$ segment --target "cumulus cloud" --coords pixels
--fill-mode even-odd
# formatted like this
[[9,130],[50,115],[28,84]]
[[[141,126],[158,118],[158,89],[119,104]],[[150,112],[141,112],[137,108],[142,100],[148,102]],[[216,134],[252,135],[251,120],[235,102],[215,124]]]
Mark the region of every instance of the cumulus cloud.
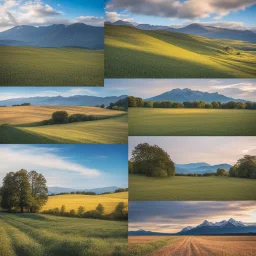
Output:
[[107,10],[112,11],[116,11],[120,9],[124,9],[131,13],[137,14],[157,16],[161,17],[178,18],[186,19],[205,18],[213,14],[217,20],[233,11],[243,10],[252,5],[256,3],[256,0],[208,0],[200,1],[200,5],[197,0],[185,0],[184,2],[176,0],[116,0],[112,0],[106,6]]
[[57,174],[65,176],[65,174],[72,173],[76,175],[81,175],[90,178],[98,177],[101,174],[99,170],[94,169],[72,162],[71,160],[59,155],[57,150],[53,148],[40,147],[28,146],[10,146],[8,147],[4,146],[0,146],[0,161],[1,165],[0,172],[0,180],[9,172],[17,171],[23,168],[29,171],[34,169],[41,172],[50,174],[53,173]]
[[135,21],[131,18],[129,18],[129,16],[127,14],[123,13],[119,13],[112,11],[113,12],[107,11],[106,12],[106,21],[114,22],[120,20],[126,21],[129,22],[133,22]]
[[[47,4],[42,0],[0,0],[0,31],[2,31],[18,25],[31,25],[35,26],[57,24],[68,24],[78,22],[86,23],[90,25],[99,26],[104,26],[104,18],[100,17],[88,16],[83,16],[77,17],[73,20],[69,20],[61,10],[56,10],[51,5]],[[61,5],[58,5],[59,9],[60,9]]]

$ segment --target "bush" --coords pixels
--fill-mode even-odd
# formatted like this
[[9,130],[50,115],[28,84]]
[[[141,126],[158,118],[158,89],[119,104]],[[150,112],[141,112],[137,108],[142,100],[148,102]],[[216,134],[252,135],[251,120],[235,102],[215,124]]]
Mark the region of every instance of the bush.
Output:
[[89,119],[89,117],[87,115],[83,114],[72,114],[74,115],[70,115],[68,118],[68,122],[71,123],[77,122],[88,121]]
[[105,209],[103,205],[102,204],[98,204],[97,209],[96,207],[96,211],[98,211],[100,215],[103,215],[105,211]]
[[57,111],[52,114],[52,118],[54,122],[54,123],[59,124],[67,123],[68,121],[68,113],[65,111]]
[[99,211],[95,210],[90,210],[92,211],[85,212],[83,215],[84,218],[92,218],[96,219],[101,217],[101,215]]

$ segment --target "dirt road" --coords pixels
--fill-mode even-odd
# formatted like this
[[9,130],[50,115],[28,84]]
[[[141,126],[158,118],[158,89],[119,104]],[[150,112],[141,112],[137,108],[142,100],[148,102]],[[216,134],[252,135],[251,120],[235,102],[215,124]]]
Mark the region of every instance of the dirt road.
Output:
[[256,237],[227,237],[223,236],[215,237],[214,236],[210,237],[206,236],[207,237],[183,237],[175,242],[171,244],[165,246],[147,255],[148,256],[251,256],[256,255]]

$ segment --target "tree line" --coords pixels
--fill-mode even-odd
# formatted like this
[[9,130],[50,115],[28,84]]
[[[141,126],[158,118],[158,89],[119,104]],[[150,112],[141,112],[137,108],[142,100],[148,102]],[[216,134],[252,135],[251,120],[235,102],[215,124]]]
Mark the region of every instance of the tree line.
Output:
[[231,167],[229,171],[223,168],[218,168],[216,172],[204,173],[205,174],[190,173],[186,174],[176,173],[175,165],[168,154],[163,149],[156,145],[152,146],[147,143],[141,143],[136,146],[132,152],[132,156],[128,164],[129,174],[136,174],[145,175],[151,177],[155,177],[164,178],[174,176],[192,176],[196,177],[207,176],[225,176],[243,178],[247,178],[256,179],[256,156],[249,155],[245,155],[243,158],[239,159],[235,165]]
[[113,192],[105,192],[97,194],[96,192],[84,191],[76,191],[68,192],[54,193],[48,196],[63,195],[70,195],[74,194],[83,195],[98,195],[111,194],[115,193],[128,192],[128,188],[120,188],[118,189],[117,189]]
[[127,220],[128,218],[128,212],[124,202],[119,202],[121,203],[118,203],[114,211],[113,212],[109,214],[105,214],[105,208],[102,204],[98,204],[98,205],[95,210],[92,210],[86,211],[86,208],[83,206],[79,206],[77,210],[73,209],[69,211],[66,210],[66,206],[64,205],[59,209],[58,207],[51,209],[43,211],[44,214],[49,214],[59,216],[67,217],[88,218],[100,219],[111,220]]
[[222,103],[218,101],[214,101],[210,103],[203,101],[183,102],[184,103],[179,102],[165,101],[159,101],[155,102],[149,101],[145,101],[141,98],[138,98],[131,96],[128,99],[128,106],[130,107],[134,107],[155,108],[196,108],[217,109],[252,109],[250,110],[256,109],[256,102],[239,102],[231,101],[226,103]]
[[6,175],[3,180],[3,184],[0,190],[1,204],[1,208],[10,211],[8,212],[18,211],[18,209],[21,213],[26,212],[37,213],[41,209],[43,205],[45,205],[48,199],[48,189],[46,185],[46,180],[43,175],[38,173],[35,171],[31,171],[29,172],[23,169],[16,172],[11,172]]
[[32,106],[32,104],[30,103],[23,103],[19,105],[19,104],[12,105],[12,107],[25,106]]

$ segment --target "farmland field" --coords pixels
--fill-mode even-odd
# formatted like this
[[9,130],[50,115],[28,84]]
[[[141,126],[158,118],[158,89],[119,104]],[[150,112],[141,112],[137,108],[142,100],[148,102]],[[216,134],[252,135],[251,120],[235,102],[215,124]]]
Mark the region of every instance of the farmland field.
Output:
[[127,247],[127,222],[110,221],[100,220],[73,218],[58,217],[45,215],[27,214],[14,214],[0,213],[0,255],[3,256],[53,256],[72,255],[91,256],[103,256],[126,255]]
[[[128,125],[127,114],[123,112],[90,107],[57,107],[5,107],[0,109],[0,139],[0,143],[11,144],[48,144],[56,144],[76,144],[80,143],[87,144],[123,144],[127,143],[128,129]],[[37,123],[44,120],[50,119],[53,112],[63,110],[68,112],[69,115],[78,113],[81,114],[93,115],[105,119],[88,122],[83,122],[43,126]],[[8,125],[1,126],[4,124],[10,124]]]
[[104,86],[104,52],[101,50],[90,50],[75,48],[44,48],[26,47],[0,46],[0,67],[0,85],[5,86],[17,85],[18,86],[81,86],[85,85],[90,86]]
[[[130,250],[138,251],[142,251],[141,255],[135,253],[134,255],[161,256],[168,256],[175,255],[184,256],[188,255],[193,256],[203,256],[207,255],[222,256],[252,256],[256,254],[256,236],[210,236],[188,237],[179,237],[152,237],[149,241],[149,237],[129,237],[129,244]],[[153,249],[155,244],[160,242],[165,241],[163,246],[157,249]]]
[[150,200],[155,201],[160,200],[187,201],[191,200],[198,201],[213,201],[252,200],[256,200],[256,180],[248,179],[225,177],[183,177],[177,176],[163,179],[159,178],[154,178],[137,175],[129,175],[129,199],[133,201],[143,201]]
[[174,109],[144,108],[129,108],[129,135],[132,136],[256,136],[256,131],[255,127],[256,119],[256,111],[252,110],[224,109]]
[[42,209],[42,211],[56,208],[56,207],[60,209],[62,205],[66,205],[66,210],[69,211],[73,209],[76,210],[81,206],[85,207],[86,211],[95,210],[95,209],[100,202],[105,208],[105,213],[108,214],[114,211],[118,203],[122,202],[126,203],[127,206],[128,204],[128,192],[121,192],[123,193],[118,193],[102,195],[78,195],[74,194],[68,195],[61,195],[49,196],[48,199],[47,203]]
[[[234,78],[251,78],[256,77],[256,44],[249,43],[241,41],[236,41],[221,39],[212,39],[179,33],[164,31],[145,31],[126,26],[116,26],[106,25],[105,30],[105,57],[107,61],[105,67],[105,77],[108,78]],[[225,49],[227,46],[232,47],[233,51],[228,53]]]

